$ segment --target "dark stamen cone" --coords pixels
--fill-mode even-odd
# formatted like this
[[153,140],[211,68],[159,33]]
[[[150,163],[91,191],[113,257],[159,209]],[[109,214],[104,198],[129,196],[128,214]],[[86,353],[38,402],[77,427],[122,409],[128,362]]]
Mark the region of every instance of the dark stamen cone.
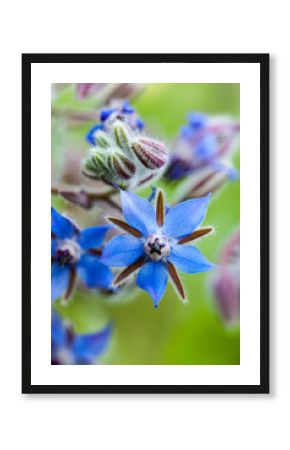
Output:
[[182,299],[184,300],[186,299],[186,295],[181,281],[179,277],[175,267],[172,263],[168,262],[168,270],[172,281],[176,287]]
[[159,227],[163,226],[164,222],[164,195],[162,191],[160,190],[158,193],[156,205],[156,220],[157,224]]
[[75,284],[76,278],[76,271],[74,267],[71,267],[70,269],[70,273],[68,286],[64,296],[64,299],[67,300],[69,299],[71,295]]
[[119,228],[123,230],[136,237],[140,237],[142,236],[140,232],[135,228],[131,226],[122,220],[120,219],[108,217],[107,220],[115,225]]
[[214,231],[214,228],[212,227],[205,227],[197,230],[190,234],[190,235],[183,238],[178,241],[178,244],[184,244],[190,242],[208,234]]
[[145,260],[145,256],[141,256],[140,258],[130,265],[125,269],[114,279],[113,284],[113,285],[117,285],[119,284],[127,278],[142,266]]

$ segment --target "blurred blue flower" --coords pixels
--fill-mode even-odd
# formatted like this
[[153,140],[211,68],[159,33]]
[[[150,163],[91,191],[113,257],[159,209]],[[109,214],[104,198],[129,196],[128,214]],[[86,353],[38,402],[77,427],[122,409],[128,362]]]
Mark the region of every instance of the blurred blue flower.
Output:
[[166,175],[170,180],[176,180],[182,177],[187,176],[203,168],[209,168],[216,172],[222,172],[226,174],[228,178],[233,179],[237,178],[237,173],[235,169],[227,164],[224,160],[234,148],[236,144],[236,139],[239,132],[239,124],[229,118],[221,117],[211,117],[205,114],[196,112],[188,115],[188,123],[180,128],[180,134],[175,143],[175,150],[171,157],[170,163]]
[[169,275],[182,299],[186,299],[185,292],[177,272],[176,268],[185,273],[197,273],[207,271],[214,267],[201,253],[196,247],[185,244],[211,232],[214,228],[208,227],[197,229],[204,219],[211,195],[186,201],[166,209],[163,194],[160,190],[157,196],[156,207],[152,206],[148,201],[130,192],[121,191],[121,198],[124,217],[126,221],[114,218],[108,218],[109,222],[128,233],[127,235],[118,235],[108,242],[103,251],[100,261],[112,267],[127,267],[113,280],[113,285],[117,285],[140,268],[137,278],[137,285],[148,292],[157,307],[165,291]]
[[51,243],[51,294],[52,300],[62,296],[67,299],[72,292],[77,275],[88,288],[102,288],[106,289],[110,287],[113,277],[110,269],[104,263],[100,261],[101,248],[106,234],[110,226],[106,225],[87,228],[80,231],[70,220],[60,214],[53,208],[51,208],[51,232],[52,236]]
[[112,333],[112,324],[110,324],[100,331],[95,333],[78,335],[74,332],[72,327],[62,321],[58,314],[52,311],[51,332],[51,364],[56,365],[65,365],[69,364],[82,365],[88,365],[97,363],[97,358],[106,350],[110,341]]
[[100,123],[92,127],[88,132],[86,136],[88,143],[92,145],[96,145],[96,135],[100,130],[105,131],[107,126],[112,124],[115,120],[120,120],[124,122],[129,126],[131,130],[136,131],[142,131],[144,128],[144,123],[137,115],[135,110],[127,100],[116,101],[116,99],[112,104],[112,105],[106,108],[101,109],[99,113]]

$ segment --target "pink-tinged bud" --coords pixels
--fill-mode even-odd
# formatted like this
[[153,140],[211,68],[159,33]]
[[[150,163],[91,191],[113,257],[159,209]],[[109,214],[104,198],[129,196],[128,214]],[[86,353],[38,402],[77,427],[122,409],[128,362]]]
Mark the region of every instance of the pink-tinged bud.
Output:
[[236,279],[233,275],[230,269],[224,266],[219,269],[219,272],[215,280],[213,286],[216,300],[219,311],[223,319],[226,323],[230,323],[234,322],[238,319],[239,315],[240,297],[240,291],[239,284]]
[[139,160],[146,168],[153,170],[158,169],[162,167],[167,163],[169,154],[167,148],[161,143],[155,140],[144,137],[140,137],[136,139],[132,145],[132,149]]
[[228,324],[236,323],[239,319],[240,307],[240,235],[237,231],[231,238],[225,246],[220,257],[220,262],[213,281],[213,290],[219,311],[223,319]]
[[76,86],[76,94],[77,98],[82,99],[83,99],[97,92],[102,90],[106,85],[106,83],[77,83]]
[[141,83],[136,84],[130,83],[120,83],[115,85],[114,85],[112,90],[108,93],[108,97],[106,99],[106,103],[108,103],[113,100],[116,101],[116,99],[125,99],[130,100],[145,89],[145,84],[139,84]]
[[118,177],[124,180],[128,180],[134,176],[136,169],[135,165],[124,155],[118,152],[116,152],[108,156],[108,166],[113,173]]

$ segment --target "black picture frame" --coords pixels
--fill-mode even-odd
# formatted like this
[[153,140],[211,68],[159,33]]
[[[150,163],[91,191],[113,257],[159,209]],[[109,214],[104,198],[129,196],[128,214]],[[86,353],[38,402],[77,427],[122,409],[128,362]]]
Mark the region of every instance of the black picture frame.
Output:
[[[269,58],[269,54],[22,54],[22,210],[22,393],[48,394],[143,394],[269,394]],[[31,65],[34,63],[145,63],[255,63],[260,65],[260,216],[261,220],[260,235],[260,259],[261,263],[260,282],[260,384],[254,385],[130,385],[31,385],[31,378]]]

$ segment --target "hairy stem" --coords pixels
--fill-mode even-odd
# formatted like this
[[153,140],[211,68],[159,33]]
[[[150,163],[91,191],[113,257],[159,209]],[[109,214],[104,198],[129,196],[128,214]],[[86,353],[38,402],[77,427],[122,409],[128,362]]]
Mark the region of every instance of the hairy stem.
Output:
[[101,201],[106,203],[115,209],[121,211],[120,205],[111,198],[116,192],[115,188],[108,191],[99,193],[87,188],[82,188],[78,189],[77,187],[68,185],[62,185],[52,184],[51,191],[52,195],[59,195],[72,203],[76,204],[80,206],[85,209],[89,209],[93,207],[95,203],[97,203]]

